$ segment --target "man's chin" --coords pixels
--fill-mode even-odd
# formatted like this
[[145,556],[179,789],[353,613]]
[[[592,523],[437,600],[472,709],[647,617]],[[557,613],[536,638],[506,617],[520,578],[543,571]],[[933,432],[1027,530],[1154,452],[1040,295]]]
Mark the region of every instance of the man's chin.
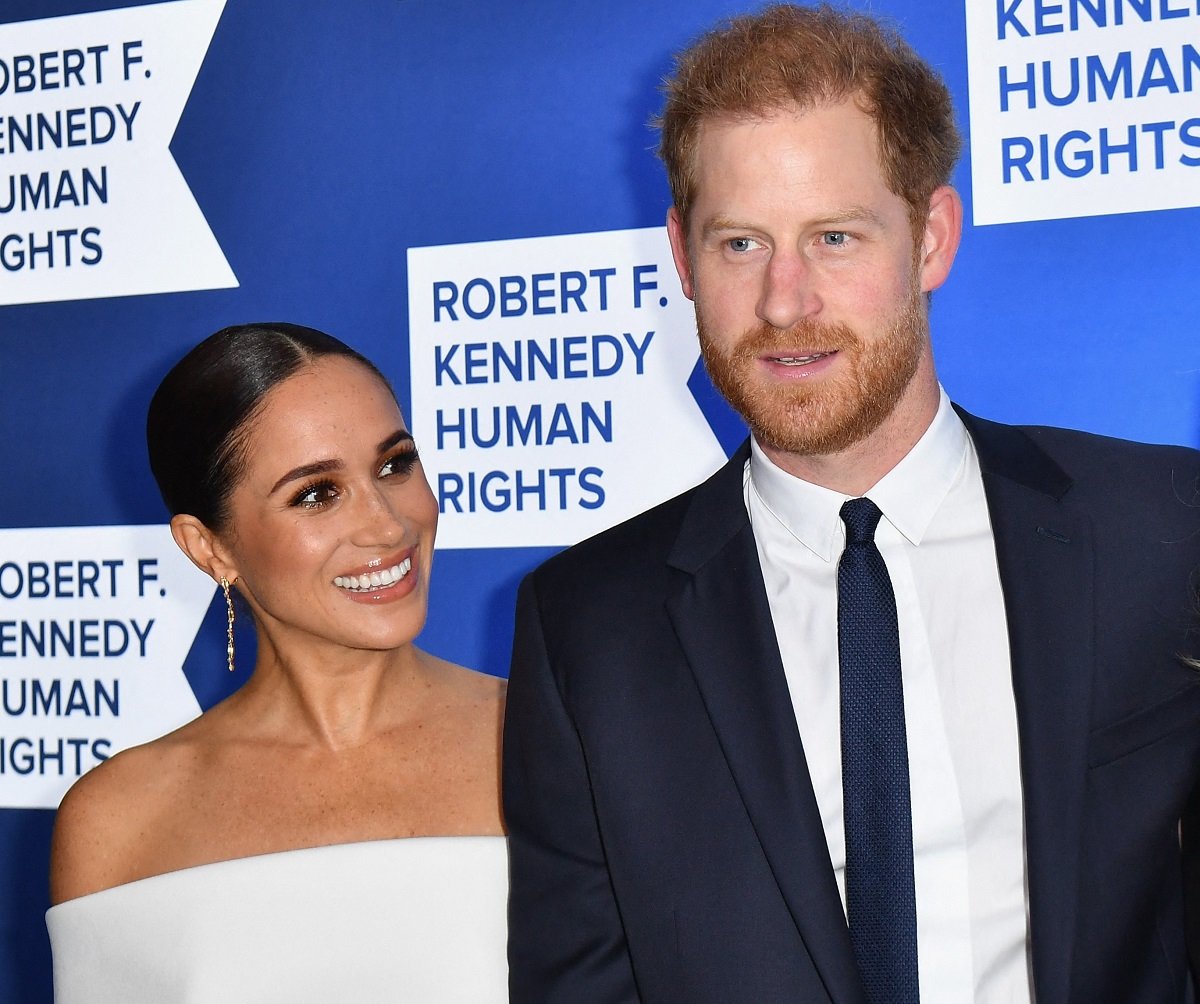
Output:
[[858,402],[851,406],[835,396],[809,394],[804,401],[794,400],[783,407],[769,409],[753,408],[740,411],[757,440],[767,448],[799,456],[829,456],[845,452],[869,437],[887,416]]

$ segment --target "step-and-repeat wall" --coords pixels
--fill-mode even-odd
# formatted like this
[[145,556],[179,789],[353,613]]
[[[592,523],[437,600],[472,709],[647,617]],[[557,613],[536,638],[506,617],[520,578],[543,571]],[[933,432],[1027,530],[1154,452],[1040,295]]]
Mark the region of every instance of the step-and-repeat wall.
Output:
[[[649,125],[673,52],[719,18],[747,9],[730,0],[484,3],[480,0],[189,0],[141,4],[108,0],[4,0],[0,27],[0,511],[0,1000],[49,1001],[49,953],[42,920],[52,811],[73,779],[119,749],[169,731],[221,698],[246,675],[225,672],[222,612],[211,584],[176,553],[145,459],[143,424],[149,396],[169,365],[201,337],[231,322],[290,319],[335,333],[376,361],[397,387],[442,510],[427,647],[453,660],[503,676],[511,637],[511,607],[519,577],[550,553],[692,485],[717,466],[744,434],[698,367],[691,306],[680,294],[662,225],[669,198]],[[1192,444],[1200,441],[1200,354],[1195,297],[1200,212],[1200,14],[1193,0],[862,0],[861,7],[894,19],[951,84],[968,144],[956,180],[968,208],[963,248],[949,284],[933,298],[933,329],[942,380],[956,400],[988,418],[1071,426],[1133,439]]]

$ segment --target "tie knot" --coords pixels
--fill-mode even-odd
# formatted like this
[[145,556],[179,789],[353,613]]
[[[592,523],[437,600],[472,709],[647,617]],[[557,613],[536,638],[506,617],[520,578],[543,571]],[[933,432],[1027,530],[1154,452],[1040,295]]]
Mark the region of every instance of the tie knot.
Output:
[[877,526],[882,516],[880,509],[869,498],[861,497],[847,500],[840,509],[840,515],[846,527],[847,535],[847,545],[872,541]]

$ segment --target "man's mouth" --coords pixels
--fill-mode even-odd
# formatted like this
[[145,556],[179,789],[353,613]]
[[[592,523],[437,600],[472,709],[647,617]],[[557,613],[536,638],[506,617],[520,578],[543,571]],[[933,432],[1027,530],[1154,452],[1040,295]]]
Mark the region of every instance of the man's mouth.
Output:
[[407,576],[412,568],[412,558],[408,557],[389,568],[376,570],[358,575],[336,576],[333,581],[334,585],[352,592],[369,592],[393,585]]
[[794,356],[770,356],[766,357],[769,362],[776,363],[787,366],[800,366],[807,365],[833,354],[833,352],[818,352],[813,354]]

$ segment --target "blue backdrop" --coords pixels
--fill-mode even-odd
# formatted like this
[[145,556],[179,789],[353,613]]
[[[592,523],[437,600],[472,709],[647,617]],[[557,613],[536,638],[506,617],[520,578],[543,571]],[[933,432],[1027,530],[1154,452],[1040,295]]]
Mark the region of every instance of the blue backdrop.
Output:
[[[0,273],[0,294],[9,286],[0,317],[0,428],[8,476],[0,497],[0,527],[14,529],[160,524],[167,519],[145,462],[143,424],[148,398],[168,366],[201,337],[231,322],[286,319],[328,330],[361,349],[393,379],[406,411],[410,402],[408,248],[661,226],[670,199],[648,127],[672,53],[717,19],[746,8],[728,0],[484,3],[477,0],[227,0],[169,148],[238,283],[237,287],[25,302],[20,271]],[[967,227],[955,272],[933,303],[934,340],[941,378],[955,400],[990,419],[1063,425],[1144,441],[1200,444],[1200,342],[1195,333],[1196,208],[1113,214],[1098,194],[1088,215],[973,226],[970,149],[955,178],[967,205]],[[504,675],[511,636],[511,608],[518,580],[551,549],[509,546],[500,538],[492,549],[456,548],[438,554],[425,647],[457,662]],[[0,807],[0,1000],[49,1001],[49,951],[42,922],[52,810]],[[860,6],[898,19],[911,43],[941,70],[954,93],[965,133],[968,122],[968,26],[964,3],[875,0]],[[145,6],[92,0],[6,0],[0,14],[0,62],[23,52],[20,30],[44,18]],[[191,650],[189,677],[202,707],[224,693],[222,632],[210,615]],[[737,436],[734,420],[699,386],[704,413],[725,446]],[[0,163],[0,205],[8,176],[28,170],[12,151],[11,125]],[[34,671],[0,647],[0,675],[16,680]],[[1181,42],[1199,43],[1198,17],[1172,23]],[[31,726],[4,709],[0,731],[10,737]],[[0,531],[0,547],[28,554],[25,538]],[[4,234],[29,229],[15,211],[0,219]],[[15,107],[12,87],[0,93],[0,121]]]

